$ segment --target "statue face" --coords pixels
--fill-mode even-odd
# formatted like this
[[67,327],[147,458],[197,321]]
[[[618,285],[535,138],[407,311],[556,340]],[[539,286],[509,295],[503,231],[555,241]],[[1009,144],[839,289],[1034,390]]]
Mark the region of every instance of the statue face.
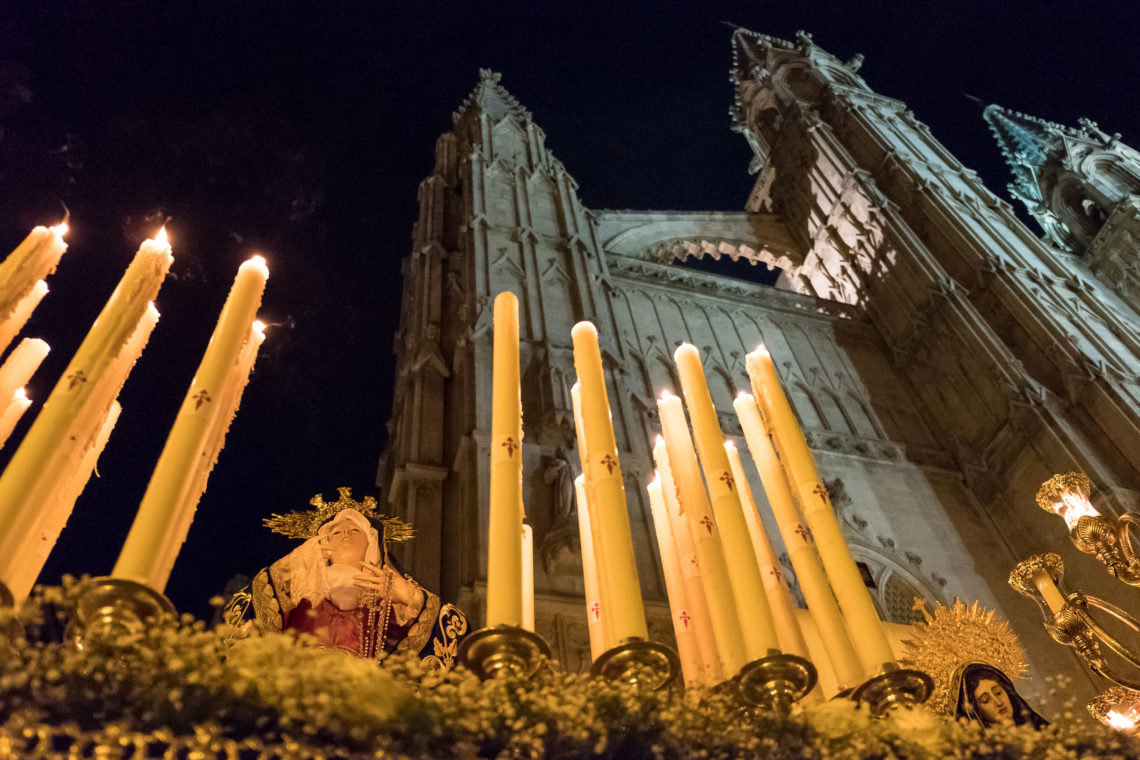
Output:
[[368,546],[368,537],[365,531],[350,519],[335,520],[331,528],[326,535],[330,554],[329,558],[330,564],[360,565],[364,560]]
[[973,700],[979,714],[986,721],[990,724],[999,723],[1013,723],[1014,719],[1012,706],[1010,698],[1003,686],[994,679],[981,678],[974,690]]

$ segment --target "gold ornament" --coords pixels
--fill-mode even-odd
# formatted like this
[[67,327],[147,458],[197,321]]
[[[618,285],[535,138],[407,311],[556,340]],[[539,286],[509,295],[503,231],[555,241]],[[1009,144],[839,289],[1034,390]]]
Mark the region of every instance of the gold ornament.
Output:
[[925,601],[917,598],[913,609],[921,610],[924,620],[915,623],[913,637],[902,642],[906,649],[899,665],[922,671],[933,677],[935,688],[926,706],[935,713],[954,715],[958,695],[951,693],[956,670],[969,663],[980,662],[993,666],[1013,680],[1024,678],[1027,672],[1026,653],[1008,622],[975,602],[968,606],[957,598],[950,607],[937,603],[932,614],[927,608]]
[[1035,498],[1039,507],[1051,513],[1055,513],[1055,506],[1065,492],[1074,491],[1084,495],[1087,499],[1090,489],[1090,479],[1086,474],[1078,472],[1069,472],[1053,475],[1040,486]]
[[378,513],[376,499],[367,495],[361,503],[352,498],[351,489],[347,487],[339,487],[339,500],[329,503],[324,501],[322,493],[315,495],[309,502],[316,509],[305,511],[295,511],[287,515],[275,514],[263,521],[265,526],[278,533],[294,539],[308,539],[316,536],[320,526],[345,509],[355,509],[380,529],[384,559],[387,563],[387,544],[407,541],[414,537],[414,530],[411,525],[396,517]]

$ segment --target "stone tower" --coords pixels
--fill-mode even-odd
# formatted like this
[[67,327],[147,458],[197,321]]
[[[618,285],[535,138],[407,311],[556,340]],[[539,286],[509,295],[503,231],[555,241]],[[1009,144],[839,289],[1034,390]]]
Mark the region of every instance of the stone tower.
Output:
[[[1128,200],[1111,201],[1107,186],[1128,186],[1118,170],[1084,170],[1082,187],[1108,219],[1081,252],[1035,236],[898,101],[872,92],[858,75],[858,59],[844,63],[816,46],[806,33],[786,42],[741,29],[732,36],[733,126],[753,148],[756,183],[741,212],[608,211],[583,208],[573,179],[547,148],[544,131],[486,70],[436,146],[435,168],[422,184],[412,252],[405,261],[402,315],[395,347],[398,372],[389,439],[378,473],[385,498],[419,530],[404,559],[416,575],[481,619],[486,560],[492,297],[507,288],[520,297],[526,511],[535,533],[538,628],[571,670],[589,661],[577,537],[554,483],[560,470],[577,467],[568,390],[574,379],[569,329],[577,319],[598,324],[651,635],[671,635],[644,486],[652,476],[650,446],[659,429],[654,399],[663,389],[679,390],[670,355],[687,339],[700,348],[723,430],[745,450],[730,402],[748,383],[742,358],[761,341],[772,352],[883,618],[911,621],[913,598],[979,600],[1011,619],[1040,671],[1084,673],[1042,630],[1038,612],[1005,584],[1011,566],[1032,552],[1059,551],[1079,586],[1111,599],[1119,592],[1098,567],[1070,546],[1061,522],[1033,505],[1037,485],[1054,472],[1081,468],[1097,483],[1098,507],[1107,513],[1133,507],[1140,462],[1140,320],[1126,290],[1088,258]],[[683,260],[708,256],[783,270],[775,288],[686,268]],[[1087,142],[1125,155],[1126,147],[1086,132]],[[1132,226],[1113,238],[1123,267]],[[764,503],[760,510],[775,541],[779,536]],[[1031,139],[1002,125],[1014,141]]]

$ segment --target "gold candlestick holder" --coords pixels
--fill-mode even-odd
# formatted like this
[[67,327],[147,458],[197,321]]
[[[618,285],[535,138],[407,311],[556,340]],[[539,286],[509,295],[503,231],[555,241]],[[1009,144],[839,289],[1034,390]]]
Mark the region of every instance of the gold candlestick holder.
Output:
[[673,649],[657,642],[631,637],[601,654],[591,665],[591,674],[614,682],[625,683],[649,690],[667,689],[675,680],[680,671],[680,658]]
[[143,584],[124,579],[109,577],[97,577],[83,581],[77,593],[77,602],[68,636],[81,648],[86,642],[96,639],[112,640],[122,635],[136,633],[157,617],[176,614],[175,608],[167,597]]
[[[1100,598],[1088,596],[1079,591],[1065,595],[1062,589],[1064,567],[1059,555],[1049,553],[1041,555],[1034,555],[1019,563],[1010,574],[1009,583],[1015,590],[1038,603],[1043,613],[1045,629],[1055,641],[1073,649],[1090,670],[1127,689],[1140,691],[1140,653],[1121,641],[1094,618],[1089,607],[1106,613],[1134,632],[1140,633],[1140,621],[1120,608]],[[1056,587],[1064,601],[1063,607],[1055,611],[1048,605],[1041,589],[1045,579]],[[1125,675],[1109,663],[1103,647],[1106,647],[1138,671],[1137,676]]]
[[1130,735],[1140,734],[1140,692],[1117,686],[1107,689],[1096,696],[1086,707],[1091,715],[1103,724],[1117,731]]
[[1140,529],[1140,515],[1130,512],[1115,518],[1102,515],[1094,508],[1090,500],[1090,481],[1086,474],[1075,472],[1054,475],[1043,483],[1036,494],[1037,504],[1043,509],[1064,519],[1069,529],[1070,540],[1082,552],[1093,555],[1103,564],[1111,576],[1129,585],[1140,586],[1140,561],[1132,544],[1131,528]]
[[735,678],[737,697],[751,708],[783,715],[790,714],[792,705],[808,694],[817,683],[817,670],[811,662],[799,656],[783,653],[778,653],[747,663]]
[[507,674],[524,679],[533,677],[551,657],[551,651],[547,641],[537,634],[519,627],[504,625],[498,625],[483,628],[468,635],[460,644],[457,655],[460,663],[484,680],[500,674]]
[[882,718],[897,710],[904,709],[911,709],[925,702],[933,691],[934,686],[932,678],[922,671],[900,668],[892,663],[883,665],[882,671],[856,688],[851,694],[851,698],[868,706],[873,718]]

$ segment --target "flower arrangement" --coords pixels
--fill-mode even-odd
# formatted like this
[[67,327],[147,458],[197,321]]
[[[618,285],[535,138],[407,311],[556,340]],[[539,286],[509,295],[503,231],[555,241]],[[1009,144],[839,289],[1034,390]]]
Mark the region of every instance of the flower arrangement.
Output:
[[869,758],[1140,758],[1139,744],[1068,712],[1043,731],[1015,727],[989,731],[917,710],[874,721],[852,702],[837,699],[785,717],[746,714],[721,695],[698,691],[648,692],[579,675],[563,675],[552,668],[530,682],[503,676],[483,683],[467,671],[431,672],[414,659],[390,658],[379,664],[321,648],[307,638],[276,634],[264,636],[227,624],[211,630],[189,616],[160,620],[141,631],[110,641],[46,641],[58,609],[66,609],[72,583],[61,589],[45,589],[20,613],[32,633],[27,639],[11,638],[0,654],[0,757],[233,758],[353,757],[476,758],[787,758],[850,760]]

